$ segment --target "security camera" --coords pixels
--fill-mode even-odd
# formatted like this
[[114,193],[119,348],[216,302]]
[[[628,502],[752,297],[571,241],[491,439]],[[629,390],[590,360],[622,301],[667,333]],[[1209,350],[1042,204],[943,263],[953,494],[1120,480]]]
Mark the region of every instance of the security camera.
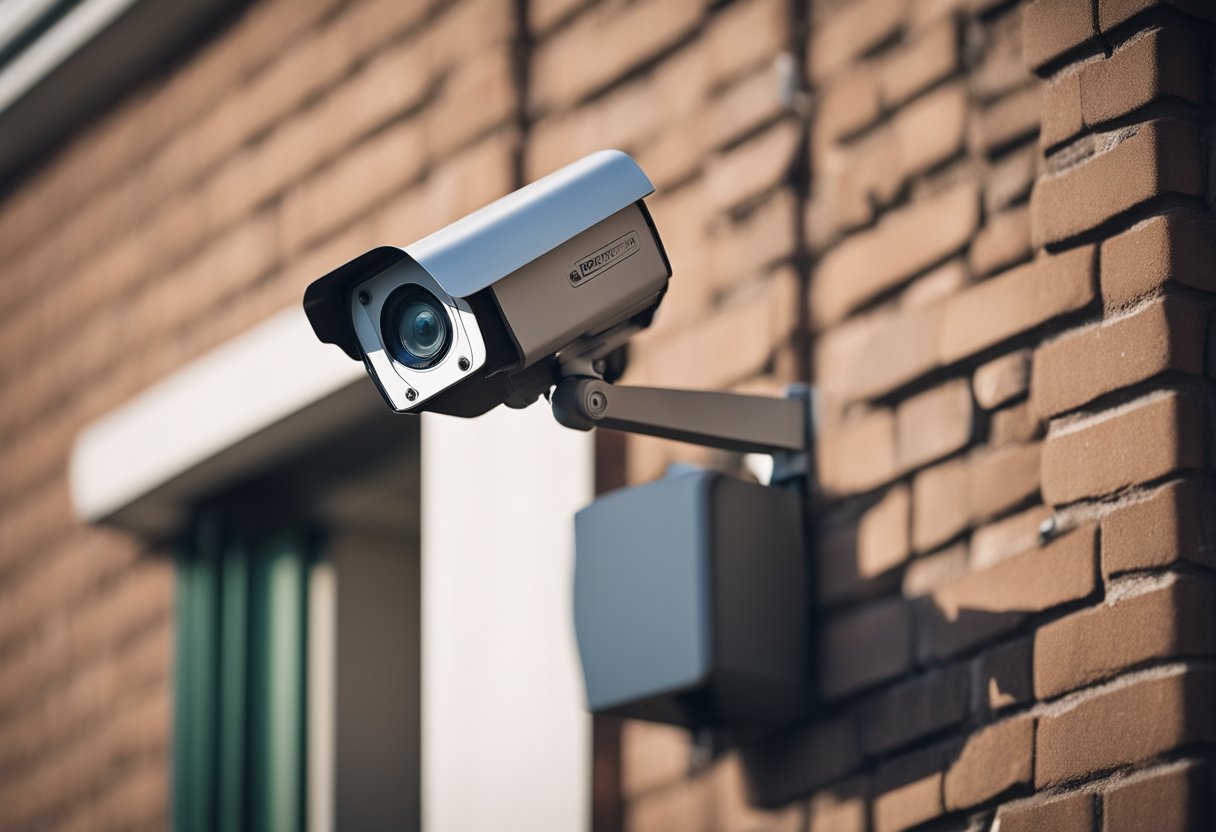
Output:
[[405,248],[385,246],[370,250],[308,286],[303,305],[317,336],[363,362],[388,404],[399,413],[429,411],[461,416],[476,416],[502,403],[523,407],[555,384],[559,366],[592,366],[623,345],[634,332],[649,325],[666,289],[672,271],[644,199],[654,188],[639,166],[623,152],[608,150],[595,153],[500,199]]

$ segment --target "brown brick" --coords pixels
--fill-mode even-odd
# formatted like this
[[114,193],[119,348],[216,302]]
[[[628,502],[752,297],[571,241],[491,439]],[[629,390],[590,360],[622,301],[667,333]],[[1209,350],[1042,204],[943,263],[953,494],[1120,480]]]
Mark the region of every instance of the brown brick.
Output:
[[983,520],[1003,513],[1026,501],[1038,492],[1040,484],[1040,443],[1016,445],[993,450],[981,449],[972,454],[968,467],[970,513],[973,520]]
[[825,433],[819,438],[817,455],[820,483],[827,494],[840,495],[867,491],[892,479],[896,473],[895,442],[895,419],[892,412],[884,410],[874,412],[853,420],[849,424]]
[[708,169],[708,194],[714,207],[723,210],[742,204],[779,184],[787,174],[794,159],[799,139],[799,128],[797,124],[787,121],[776,124],[759,135],[713,158]]
[[1104,242],[1101,249],[1101,286],[1104,303],[1108,310],[1126,307],[1145,297],[1159,292],[1168,285],[1177,284],[1207,291],[1216,291],[1216,226],[1209,217],[1184,214],[1170,214],[1149,219],[1128,231]]
[[737,140],[788,111],[786,104],[781,98],[779,79],[774,67],[764,67],[724,90],[711,101],[705,116],[708,142],[710,146],[717,148]]
[[809,47],[809,76],[814,81],[821,81],[846,65],[853,59],[867,52],[896,34],[905,20],[907,0],[858,0],[812,26]]
[[1027,615],[1087,597],[1096,590],[1095,560],[1096,527],[1089,526],[1073,532],[1047,545],[1004,560],[982,571],[972,573],[941,587],[918,610],[919,655],[930,660],[948,658],[1020,625]]
[[1097,4],[1100,28],[1105,32],[1143,11],[1154,8],[1171,7],[1190,15],[1212,21],[1216,21],[1216,12],[1206,0],[1100,0]]
[[971,541],[971,557],[974,568],[985,568],[1014,555],[1020,554],[1039,545],[1039,532],[1041,524],[1052,516],[1051,510],[1044,506],[1035,506],[1021,512],[983,526],[974,531]]
[[954,258],[913,280],[902,293],[899,299],[899,308],[909,310],[936,307],[940,310],[942,301],[958,292],[969,283],[969,276],[962,258]]
[[880,766],[875,775],[873,807],[873,827],[876,832],[899,832],[932,820],[943,813],[942,788],[946,748],[936,747],[910,754]]
[[878,77],[874,69],[867,65],[862,65],[835,80],[822,91],[814,123],[817,141],[837,141],[861,130],[874,123],[881,114]]
[[1032,716],[1024,715],[988,726],[969,736],[958,758],[954,760],[947,771],[944,784],[945,806],[951,811],[968,808],[984,802],[1011,789],[1032,782],[1033,745],[1035,720]]
[[989,441],[992,446],[997,447],[1012,443],[1022,443],[1041,437],[1043,433],[1043,424],[1029,399],[1020,403],[1000,409],[992,414],[989,435]]
[[1083,308],[1093,300],[1096,248],[1088,246],[1055,256],[1042,258],[997,276],[958,295],[947,302],[941,348],[943,362],[948,364],[998,344],[1060,316]]
[[1034,698],[1032,675],[1032,639],[1025,638],[987,650],[974,661],[975,687],[972,697],[973,710],[978,714],[990,714],[1031,702]]
[[861,723],[863,749],[867,754],[879,756],[958,724],[967,716],[969,690],[967,665],[961,664],[930,672],[899,683],[876,696],[863,710]]
[[1106,680],[1126,669],[1148,661],[1178,658],[1208,657],[1216,653],[1216,624],[1208,623],[1207,612],[1216,606],[1216,584],[1188,577],[1179,577],[1154,590],[1126,598],[1115,597],[1105,605],[1075,613],[1038,629],[1035,638],[1035,691],[1038,698],[1051,698],[1074,689]]
[[1145,500],[1125,506],[1102,519],[1102,571],[1107,578],[1128,572],[1169,567],[1175,564],[1194,564],[1209,568],[1216,567],[1216,493],[1207,482],[1177,481],[1161,487]]
[[906,46],[895,52],[882,64],[879,73],[882,101],[889,108],[898,107],[911,98],[954,73],[960,66],[960,51],[957,21],[952,16],[929,27]]
[[953,538],[966,528],[971,518],[969,488],[969,467],[965,459],[954,459],[917,473],[913,483],[913,507],[912,540],[914,548],[918,551],[927,551]]
[[1039,87],[1033,84],[994,103],[980,113],[976,122],[975,141],[977,149],[988,155],[994,155],[1014,144],[1030,139],[1038,133],[1041,112]]
[[713,819],[716,826],[725,830],[763,829],[772,832],[801,832],[805,827],[805,807],[796,804],[772,811],[758,809],[750,804],[748,793],[749,785],[736,752],[715,763],[710,776],[713,801]]
[[820,337],[815,354],[817,384],[846,400],[869,398],[889,392],[935,369],[938,365],[938,341],[942,309],[939,304],[919,308],[885,310],[871,315],[852,319],[828,330]]
[[[700,22],[704,5],[698,0],[663,0],[663,2],[637,5],[624,8],[601,6],[594,8],[554,35],[541,41],[534,54],[530,90],[533,107],[545,110],[572,104],[608,84],[677,41]],[[587,61],[585,57],[589,43],[595,43],[605,60]]]
[[973,377],[973,391],[977,402],[985,409],[992,410],[1024,394],[1030,385],[1031,350],[1019,350],[989,361],[977,369]]
[[966,542],[961,541],[953,545],[939,551],[916,558],[909,563],[904,571],[901,593],[904,597],[909,599],[921,597],[967,573],[968,569],[968,550]]
[[875,229],[854,235],[825,256],[812,279],[811,292],[811,314],[820,325],[834,322],[876,295],[894,287],[964,247],[978,223],[978,198],[974,185],[962,184],[886,216]]
[[1155,832],[1180,832],[1212,828],[1212,773],[1208,763],[1196,761],[1185,761],[1135,775],[1111,787],[1103,797],[1104,832],[1134,832],[1151,829]]
[[706,34],[710,60],[714,77],[719,80],[734,78],[768,61],[784,48],[789,35],[787,8],[781,0],[750,0],[724,8],[714,16]]
[[991,214],[998,213],[1027,200],[1037,177],[1045,167],[1040,153],[1034,145],[1029,144],[1012,150],[992,162],[988,169],[984,198],[985,209]]
[[1015,13],[996,16],[987,26],[987,47],[983,52],[977,65],[970,72],[976,95],[985,100],[993,100],[1023,85],[1033,78],[1023,59],[1022,36],[1024,8],[1019,8]]
[[858,532],[858,562],[860,577],[865,580],[891,570],[904,562],[909,556],[910,498],[907,487],[901,485],[893,488],[873,507],[861,517]]
[[742,751],[742,762],[752,788],[751,796],[756,805],[768,807],[784,805],[844,776],[855,769],[861,761],[856,718],[853,713],[820,720],[745,746]]
[[665,832],[671,830],[686,832],[708,828],[712,814],[712,798],[708,781],[690,781],[677,788],[667,789],[632,799],[625,804],[626,812],[625,827],[632,832]]
[[1047,82],[1043,88],[1040,141],[1043,147],[1049,149],[1061,144],[1079,134],[1085,128],[1081,100],[1081,71],[1065,72]]
[[1001,832],[1087,832],[1093,832],[1095,820],[1094,794],[1087,792],[1077,792],[1069,794],[1044,798],[1039,797],[1023,803],[1003,805],[997,812],[997,823]]
[[1023,30],[1022,35],[1024,55],[1028,66],[1037,70],[1097,37],[1090,0],[1034,0],[1025,9],[1023,16]]
[[1033,235],[1037,245],[1059,242],[1091,229],[1151,199],[1168,194],[1194,196],[1202,194],[1204,185],[1204,169],[1197,130],[1191,123],[1165,119],[1130,128],[1113,147],[1062,173],[1041,178],[1035,185],[1031,200]]
[[626,797],[632,797],[684,778],[688,771],[692,748],[686,732],[667,726],[631,721],[622,722],[621,790]]
[[[1040,788],[1146,761],[1186,745],[1212,742],[1216,735],[1210,704],[1216,691],[1216,681],[1211,670],[1180,668],[1155,677],[1140,679],[1082,700],[1066,710],[1041,716],[1037,728],[1036,786]],[[1112,732],[1111,725],[1120,725],[1120,730]]]
[[1194,68],[1204,64],[1197,39],[1192,31],[1175,27],[1150,32],[1120,48],[1108,59],[1088,65],[1080,72],[1080,96],[1084,124],[1092,127],[1125,115],[1154,101],[1165,98],[1177,98],[1197,105],[1204,101],[1204,82]]
[[1184,300],[1164,298],[1139,309],[1131,315],[1072,332],[1036,351],[1033,389],[1036,408],[1045,416],[1052,416],[1083,405],[1103,395],[1167,372],[1202,375],[1207,315],[1206,310]]
[[1151,481],[1181,470],[1202,468],[1204,464],[1205,418],[1203,402],[1172,390],[1152,394],[1122,407],[1050,432],[1044,444],[1042,471],[1042,492],[1048,504],[1056,506],[1113,493],[1130,486]]
[[1030,234],[1030,218],[1029,209],[1023,205],[1006,210],[988,218],[988,222],[976,234],[969,252],[968,261],[973,273],[981,278],[1001,269],[1006,269],[1030,258],[1032,253]]
[[845,784],[837,784],[812,796],[809,809],[810,828],[818,832],[867,832],[867,801],[868,784],[863,781],[852,781]]
[[900,181],[916,174],[935,168],[963,151],[964,147],[969,106],[968,90],[964,83],[959,82],[944,86],[927,94],[908,105],[896,115],[891,125],[895,150],[898,161],[898,173]]
[[859,610],[838,616],[825,624],[821,679],[821,691],[825,698],[834,699],[855,692],[878,682],[893,678],[907,671],[911,660],[910,618],[908,605],[900,598],[869,605]]
[[914,468],[943,457],[966,446],[971,439],[974,407],[968,380],[959,379],[945,384],[907,400],[899,405],[896,412],[897,454],[898,466],[903,470]]
[[[795,196],[788,191],[781,191],[767,200],[743,220],[733,223],[722,222],[710,231],[712,239],[708,246],[710,257],[704,268],[712,290],[717,292],[728,291],[737,287],[746,280],[768,272],[777,262],[788,259],[795,251],[794,226]],[[706,244],[698,239],[698,244],[705,249]]]

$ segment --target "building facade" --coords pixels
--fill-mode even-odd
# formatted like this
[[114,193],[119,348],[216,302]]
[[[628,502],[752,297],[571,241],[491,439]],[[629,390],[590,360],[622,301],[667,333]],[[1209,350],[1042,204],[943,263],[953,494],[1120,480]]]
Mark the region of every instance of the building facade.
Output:
[[[261,0],[234,9],[146,69],[98,112],[10,172],[0,206],[0,826],[7,828],[164,828],[173,816],[180,736],[184,553],[161,540],[74,520],[68,465],[82,431],[176,372],[298,303],[309,280],[379,242],[404,244],[589,151],[615,146],[633,154],[657,186],[649,202],[675,271],[655,326],[635,340],[627,383],[776,392],[786,382],[810,379],[820,390],[814,544],[817,701],[810,723],[707,761],[674,729],[600,721],[595,725],[592,812],[596,828],[721,830],[1200,829],[1211,827],[1212,657],[1216,656],[1211,314],[1216,282],[1211,135],[1216,10],[1204,0],[451,0]],[[597,438],[598,487],[651,480],[674,460],[737,468],[742,460],[653,439]]]

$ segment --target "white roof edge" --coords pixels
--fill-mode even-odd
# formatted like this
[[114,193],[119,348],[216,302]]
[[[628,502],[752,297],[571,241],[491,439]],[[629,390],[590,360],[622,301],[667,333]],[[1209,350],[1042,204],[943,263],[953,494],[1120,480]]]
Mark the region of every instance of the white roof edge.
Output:
[[[311,431],[294,426],[287,436],[274,437],[272,428],[309,409],[326,411],[321,420],[331,426],[335,421],[335,407],[313,407],[338,395],[338,414],[368,409],[363,367],[333,347],[317,341],[301,308],[292,306],[187,365],[84,428],[77,437],[71,452],[69,477],[72,502],[77,518],[90,522],[105,522],[148,534],[169,534],[181,520],[188,500],[265,464],[267,458],[284,452],[286,445],[302,443]],[[237,458],[229,451],[242,442],[246,444]],[[250,448],[248,440],[260,436],[267,439]]]

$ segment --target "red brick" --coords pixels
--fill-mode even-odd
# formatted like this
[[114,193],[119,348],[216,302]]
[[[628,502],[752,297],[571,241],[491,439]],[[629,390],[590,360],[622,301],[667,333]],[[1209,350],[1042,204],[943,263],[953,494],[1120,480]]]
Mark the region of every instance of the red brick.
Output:
[[1212,773],[1208,762],[1184,761],[1147,772],[1135,774],[1111,787],[1103,797],[1104,832],[1136,832],[1150,829],[1154,832],[1185,832],[1189,830],[1210,829],[1213,823],[1212,798]]
[[861,723],[863,748],[867,754],[879,756],[961,723],[968,713],[968,665],[960,664],[903,681],[877,695],[863,710]]
[[927,551],[955,537],[966,528],[971,518],[969,488],[969,467],[965,459],[954,459],[917,473],[913,483],[913,505],[912,544],[917,551]]
[[930,660],[948,658],[1019,626],[1028,615],[1091,596],[1096,588],[1096,527],[1089,526],[1073,532],[1047,545],[1004,560],[982,571],[972,573],[939,588],[919,609],[917,634],[920,641],[919,655]]
[[814,81],[823,80],[843,67],[853,59],[864,54],[895,35],[904,23],[908,0],[857,0],[823,20],[813,24],[808,48],[809,62],[809,77]]
[[909,563],[904,571],[901,593],[905,598],[917,598],[925,595],[942,585],[948,583],[965,574],[968,570],[968,551],[966,542],[960,542],[942,550],[916,558]]
[[968,737],[961,752],[947,770],[944,783],[945,805],[951,811],[968,808],[985,802],[1015,787],[1031,783],[1033,776],[1033,748],[1035,719],[1028,714],[987,726]]
[[1149,395],[1132,403],[1050,432],[1044,444],[1042,471],[1042,492],[1048,504],[1055,506],[1114,493],[1124,488],[1157,479],[1181,470],[1202,468],[1204,464],[1205,418],[1203,402],[1172,390]]
[[1035,136],[1039,129],[1041,107],[1039,86],[1032,85],[1003,98],[981,111],[976,121],[975,146],[985,155],[995,155],[1004,149]]
[[1093,832],[1096,814],[1093,794],[1088,792],[1077,792],[1060,796],[1040,797],[1023,803],[1003,805],[998,811],[996,824],[1001,832],[1085,832]]
[[902,564],[909,556],[910,498],[908,490],[905,486],[895,486],[882,499],[861,517],[858,532],[858,566],[861,579],[866,580],[888,571]]
[[880,766],[875,775],[873,807],[873,827],[876,832],[900,832],[938,817],[944,812],[942,795],[943,771],[947,749],[936,747],[910,754]]
[[992,278],[952,298],[947,304],[942,332],[941,359],[948,364],[993,346],[1037,327],[1057,317],[1084,308],[1095,296],[1094,284],[1096,248],[1087,246],[1057,256],[1042,258]]
[[1032,674],[1032,639],[1026,638],[1005,644],[988,650],[975,660],[976,689],[972,695],[973,710],[978,714],[990,714],[1031,702],[1034,698]]
[[813,277],[811,287],[811,315],[821,325],[834,322],[876,295],[894,287],[964,247],[978,224],[978,196],[974,185],[963,184],[887,215],[875,229],[854,235],[825,256]]
[[900,404],[896,411],[897,457],[899,467],[903,470],[914,468],[941,458],[966,446],[971,440],[974,408],[969,383],[960,378],[913,397]]
[[1081,102],[1081,72],[1077,70],[1061,74],[1047,82],[1043,88],[1040,142],[1044,148],[1050,149],[1078,135],[1085,127]]
[[1023,16],[1023,49],[1027,65],[1037,70],[1097,37],[1090,0],[1034,0],[1025,9]]
[[857,611],[840,615],[828,621],[824,627],[824,639],[820,681],[822,695],[828,699],[837,699],[882,681],[896,677],[907,671],[911,661],[910,617],[908,605],[900,598],[868,605]]
[[1216,12],[1206,0],[1098,0],[1099,27],[1105,32],[1143,11],[1154,8],[1172,7],[1185,13],[1211,21],[1216,21]]
[[[1216,735],[1210,704],[1216,692],[1216,681],[1211,670],[1181,668],[1153,677],[1137,679],[1080,701],[1065,711],[1048,713],[1040,718],[1036,738],[1036,787],[1041,788],[1151,760],[1183,746],[1212,742]],[[1111,731],[1111,725],[1119,725],[1119,731]]]
[[1176,564],[1193,564],[1209,568],[1216,567],[1216,494],[1209,482],[1175,481],[1156,490],[1145,500],[1127,505],[1102,519],[1102,568],[1104,576],[1108,578],[1129,572],[1170,567]]
[[1081,406],[1103,395],[1168,372],[1202,375],[1208,311],[1187,301],[1164,298],[1139,309],[1131,315],[1073,332],[1040,348],[1036,353],[1033,389],[1036,408],[1045,416],[1052,416]]
[[1029,386],[1032,354],[1030,350],[1020,350],[992,360],[978,367],[973,377],[973,391],[977,402],[988,411],[1003,405],[1025,393]]
[[1211,217],[1185,214],[1169,214],[1147,220],[1128,231],[1104,242],[1101,249],[1101,288],[1104,304],[1108,310],[1124,308],[1147,296],[1157,294],[1169,285],[1180,285],[1211,292],[1216,290],[1216,228]]
[[969,252],[968,261],[973,273],[981,278],[1001,269],[1006,269],[1030,258],[1032,253],[1029,209],[1023,205],[996,214],[977,232]]
[[869,398],[889,392],[935,369],[938,365],[938,341],[942,310],[939,304],[919,308],[886,310],[850,320],[826,331],[820,338],[815,352],[816,380],[821,387],[846,400]]
[[1035,637],[1035,691],[1038,698],[1051,698],[1074,689],[1106,680],[1129,668],[1149,661],[1179,658],[1209,657],[1216,653],[1216,624],[1208,623],[1207,612],[1216,606],[1216,585],[1186,576],[1172,579],[1160,588],[1130,597],[1115,597],[1102,606],[1072,614],[1038,630]]
[[748,745],[742,749],[742,762],[752,788],[751,797],[756,805],[767,807],[784,805],[846,775],[858,767],[861,761],[856,718],[852,713],[817,721]]
[[1083,233],[1153,198],[1168,195],[1196,196],[1202,194],[1204,185],[1204,165],[1200,150],[1198,133],[1194,125],[1173,119],[1146,123],[1099,139],[1100,143],[1115,142],[1111,148],[1064,172],[1042,178],[1036,183],[1031,199],[1033,235],[1037,245],[1055,243]]
[[981,449],[972,454],[968,468],[970,514],[973,520],[983,520],[1003,513],[1025,502],[1038,492],[1040,484],[1040,444],[1035,443],[1026,445],[1017,445],[993,450]]
[[853,420],[849,424],[825,433],[819,438],[817,454],[820,484],[827,494],[840,495],[867,491],[892,479],[896,475],[895,438],[895,417],[889,410],[874,412]]
[[882,101],[887,108],[895,108],[957,71],[961,64],[958,24],[955,18],[949,17],[929,27],[910,43],[891,55],[882,63],[879,74]]
[[1093,127],[1130,113],[1154,101],[1166,98],[1180,99],[1198,105],[1204,101],[1204,82],[1195,67],[1204,64],[1196,36],[1192,31],[1172,27],[1162,30],[1152,31],[1122,47],[1109,58],[1086,66],[1080,73],[1080,97],[1083,120],[1086,126]]

